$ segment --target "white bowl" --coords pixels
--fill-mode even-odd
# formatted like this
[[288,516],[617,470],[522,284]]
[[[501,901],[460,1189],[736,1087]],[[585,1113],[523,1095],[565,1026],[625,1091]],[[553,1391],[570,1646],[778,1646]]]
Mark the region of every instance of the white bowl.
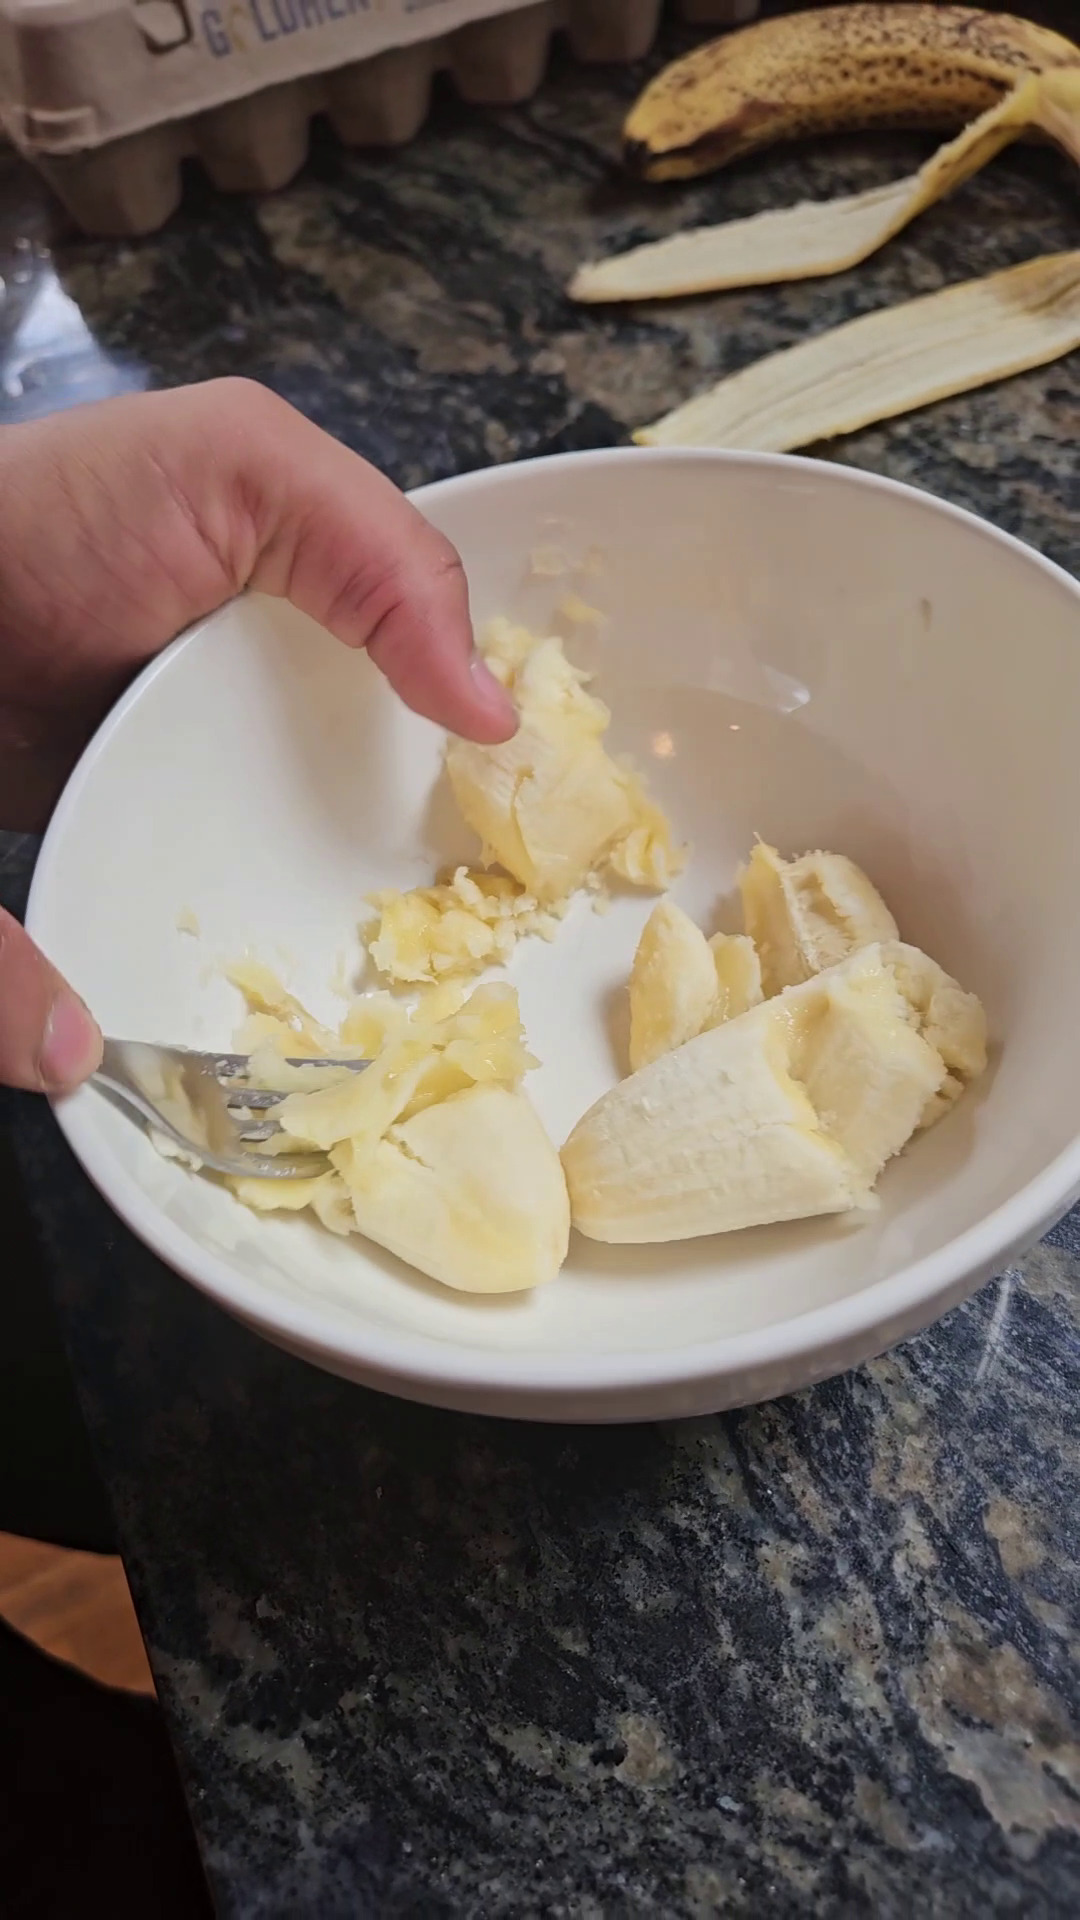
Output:
[[[722,453],[603,451],[481,472],[423,490],[416,500],[463,552],[478,620],[505,611],[540,627],[571,588],[611,617],[607,629],[576,644],[614,710],[614,743],[635,755],[694,848],[674,896],[710,926],[756,833],[790,851],[825,845],[863,862],[894,908],[903,931],[985,998],[996,1047],[987,1081],[885,1173],[880,1213],[868,1223],[816,1222],[654,1248],[605,1248],[576,1239],[563,1274],[537,1294],[490,1299],[451,1294],[359,1240],[338,1242],[308,1220],[254,1217],[223,1191],[167,1162],[93,1090],[81,1090],[58,1114],[77,1156],[121,1217],[162,1259],[267,1338],[347,1378],[444,1406],[545,1419],[616,1420],[687,1414],[770,1397],[853,1365],[929,1323],[1026,1248],[1080,1195],[1080,837],[1080,587],[1036,554],[968,515],[896,484],[805,460]],[[251,598],[231,605],[185,636],[147,669],[103,727],[76,770],[44,842],[28,925],[114,1034],[211,1046],[228,1044],[241,1008],[216,964],[247,949],[279,966],[322,1015],[341,1009],[330,986],[339,954],[357,958],[360,899],[372,887],[415,884],[473,845],[437,790],[442,736],[397,705],[373,669],[282,604]],[[651,899],[638,897],[600,917],[579,901],[554,944],[525,943],[510,968],[540,1069],[530,1089],[556,1141],[615,1076],[624,980]],[[530,570],[537,548],[558,549],[577,571],[558,578]],[[201,941],[177,931],[182,909],[198,914]]]

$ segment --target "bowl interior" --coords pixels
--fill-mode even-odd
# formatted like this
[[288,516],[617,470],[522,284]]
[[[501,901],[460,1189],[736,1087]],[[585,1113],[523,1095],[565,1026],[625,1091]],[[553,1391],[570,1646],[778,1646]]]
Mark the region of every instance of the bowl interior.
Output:
[[[1080,708],[1080,596],[1067,580],[988,529],[929,500],[833,467],[754,457],[601,454],[476,475],[425,491],[419,502],[464,553],[478,619],[504,611],[541,626],[557,619],[614,710],[613,743],[635,756],[694,850],[674,896],[711,931],[733,920],[734,872],[757,834],[792,852],[819,845],[852,854],[881,886],[903,930],[985,998],[998,1051],[985,1086],[886,1172],[880,1212],[868,1223],[818,1222],[651,1249],[607,1249],[576,1239],[560,1279],[534,1296],[480,1300],[447,1292],[358,1240],[343,1245],[306,1220],[253,1217],[226,1193],[166,1162],[91,1090],[67,1104],[66,1125],[101,1185],[136,1225],[153,1215],[176,1263],[227,1300],[234,1275],[246,1313],[271,1328],[285,1301],[314,1308],[324,1341],[357,1349],[379,1330],[438,1344],[552,1357],[684,1350],[778,1323],[854,1293],[941,1247],[1012,1197],[1074,1139],[1080,1027],[1077,967],[1080,768],[1072,718]],[[51,829],[31,903],[33,931],[115,1034],[212,1046],[228,1044],[241,1010],[220,963],[247,951],[279,967],[321,1015],[341,1010],[333,985],[359,966],[358,916],[367,890],[428,881],[436,867],[476,851],[442,791],[440,733],[401,709],[372,669],[284,605],[249,598],[207,621],[144,674],[83,761]],[[620,1071],[628,965],[652,899],[620,897],[603,917],[579,900],[554,944],[525,943],[511,967],[539,1070],[531,1093],[556,1140]],[[607,617],[603,624],[574,624],[574,595]],[[198,916],[200,939],[177,930],[185,909]]]

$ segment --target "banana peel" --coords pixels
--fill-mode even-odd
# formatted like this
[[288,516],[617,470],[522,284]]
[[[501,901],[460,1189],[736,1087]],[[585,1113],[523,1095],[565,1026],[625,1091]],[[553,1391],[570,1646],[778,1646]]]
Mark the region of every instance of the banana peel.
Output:
[[1080,166],[1080,48],[1076,65],[1025,78],[1006,96],[935,153],[917,173],[883,187],[822,202],[808,202],[709,227],[697,228],[581,268],[570,283],[569,296],[583,304],[676,297],[832,275],[857,265],[874,254],[921,213],[959,187],[1014,141],[1036,130],[1051,138]]
[[635,103],[624,128],[624,154],[629,169],[648,181],[696,177],[779,140],[870,128],[903,127],[951,131],[995,105],[1022,75],[1080,63],[1080,47],[1036,22],[979,8],[942,4],[854,4],[846,3],[765,20],[703,46],[661,71]]
[[736,448],[779,453],[815,444],[1051,362],[1080,347],[1080,249],[1037,258],[1023,265],[866,315],[754,363],[632,436],[638,445]]

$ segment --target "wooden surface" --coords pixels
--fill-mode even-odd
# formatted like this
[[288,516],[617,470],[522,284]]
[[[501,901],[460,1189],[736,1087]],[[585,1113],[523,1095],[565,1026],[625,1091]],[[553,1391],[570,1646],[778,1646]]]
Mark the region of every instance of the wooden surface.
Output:
[[0,1615],[44,1650],[107,1684],[152,1694],[153,1683],[123,1568],[119,1559],[72,1551],[0,1533]]

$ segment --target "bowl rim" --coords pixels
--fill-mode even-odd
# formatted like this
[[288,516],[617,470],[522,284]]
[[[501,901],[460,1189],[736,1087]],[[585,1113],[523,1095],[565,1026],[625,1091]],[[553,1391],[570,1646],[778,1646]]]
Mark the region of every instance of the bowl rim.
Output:
[[[170,1220],[114,1155],[94,1121],[98,1108],[90,1089],[52,1102],[62,1133],[93,1184],[136,1237],[170,1267],[243,1321],[303,1350],[350,1365],[372,1383],[438,1400],[440,1392],[497,1400],[516,1388],[537,1402],[579,1395],[649,1394],[769,1374],[804,1363],[806,1380],[855,1361],[835,1357],[857,1347],[860,1358],[931,1322],[1018,1251],[1033,1244],[1080,1197],[1080,1133],[1018,1192],[943,1246],[842,1298],[757,1329],[680,1347],[587,1353],[483,1347],[385,1327],[357,1317],[354,1324],[341,1324],[341,1305],[332,1306],[335,1325],[327,1325],[327,1303],[290,1299],[242,1273]],[[479,469],[425,485],[407,496],[422,510],[448,493],[482,492],[493,484],[517,484],[516,476],[590,466],[695,464],[800,474],[826,486],[867,488],[958,523],[1047,576],[1074,598],[1080,621],[1080,582],[1035,549],[976,514],[920,488],[847,465],[790,455],[711,449],[617,447],[576,451]],[[172,659],[236,604],[232,601],[190,626],[145,667],[96,731],[64,788],[44,837],[32,881],[25,925],[33,936],[44,913],[67,827],[93,768],[147,688]],[[813,1374],[813,1356],[824,1362]]]

